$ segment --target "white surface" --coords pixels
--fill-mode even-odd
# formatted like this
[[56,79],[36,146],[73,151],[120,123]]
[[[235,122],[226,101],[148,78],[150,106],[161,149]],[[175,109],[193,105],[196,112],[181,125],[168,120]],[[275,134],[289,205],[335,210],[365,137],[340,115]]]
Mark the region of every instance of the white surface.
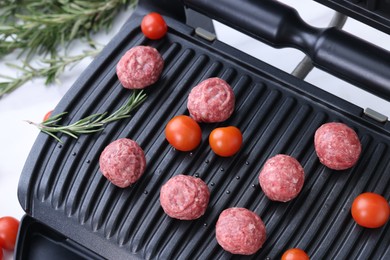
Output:
[[[47,111],[52,110],[88,63],[87,61],[65,73],[61,79],[61,84],[45,86],[43,80],[39,79],[30,82],[11,94],[0,99],[0,120],[1,124],[0,149],[0,216],[10,215],[20,219],[24,213],[17,200],[17,189],[19,177],[26,159],[39,131],[23,121],[28,119],[39,123]],[[215,23],[218,37],[221,40],[285,71],[290,72],[304,56],[301,52],[291,49],[274,49],[224,26],[219,23]],[[306,79],[311,83],[364,108],[369,107],[390,117],[390,103],[385,101],[318,70],[314,70]],[[323,27],[327,26],[334,12],[333,11],[310,0],[283,0],[283,2],[295,7],[306,22],[314,26]],[[353,20],[349,19],[344,29],[385,48],[390,48],[384,44],[390,42],[389,36]],[[97,37],[99,42],[103,43],[108,42],[129,13],[119,16],[114,28],[109,35],[102,34]],[[15,72],[7,67],[1,59],[0,68],[0,74],[15,75]],[[16,54],[7,57],[7,62],[17,62]],[[13,256],[7,253],[6,260]],[[81,49],[82,46],[75,46],[75,49]]]

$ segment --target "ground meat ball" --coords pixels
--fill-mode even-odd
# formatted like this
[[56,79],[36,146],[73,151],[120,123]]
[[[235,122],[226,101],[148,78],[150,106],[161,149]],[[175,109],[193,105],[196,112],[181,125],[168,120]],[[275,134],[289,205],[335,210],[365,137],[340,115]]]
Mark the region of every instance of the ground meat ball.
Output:
[[266,239],[266,229],[264,224],[260,217],[255,213],[245,208],[232,207],[224,210],[219,217],[216,224],[216,239],[220,246],[225,250],[233,254],[250,255],[258,251],[264,243]]
[[160,203],[165,213],[170,217],[182,220],[192,220],[201,217],[205,212],[208,205],[210,194],[207,184],[202,180],[195,177],[183,175],[176,175],[169,180],[161,187],[160,194]]
[[264,165],[259,175],[259,182],[262,189],[266,196],[270,199],[274,201],[278,201],[285,202],[291,200],[297,196],[301,190],[303,186],[304,182],[304,170],[300,164],[296,159],[292,157],[287,155],[279,154],[267,160]]
[[164,62],[159,52],[155,48],[147,46],[136,46],[127,51],[118,63],[116,69],[118,78],[121,83],[125,88],[132,89],[141,89],[153,84],[158,80],[163,69]]
[[103,175],[115,185],[119,187],[124,188],[136,182],[141,176],[144,172],[146,165],[146,161],[144,153],[142,149],[135,141],[126,138],[122,138],[115,141],[109,144],[103,151],[100,156],[99,162],[101,171]]
[[314,140],[315,150],[319,158],[320,162],[331,169],[338,170],[344,170],[350,168],[355,165],[359,158],[361,153],[361,144],[358,136],[354,130],[343,123],[331,122],[332,123],[327,123],[318,128],[315,133]]
[[208,122],[206,123],[220,122],[224,121],[229,118],[232,114],[234,110],[235,106],[235,96],[233,91],[229,84],[223,80],[219,78],[210,78],[203,81],[193,88],[188,96],[188,100],[187,107],[189,111],[191,117],[195,120],[199,122]]

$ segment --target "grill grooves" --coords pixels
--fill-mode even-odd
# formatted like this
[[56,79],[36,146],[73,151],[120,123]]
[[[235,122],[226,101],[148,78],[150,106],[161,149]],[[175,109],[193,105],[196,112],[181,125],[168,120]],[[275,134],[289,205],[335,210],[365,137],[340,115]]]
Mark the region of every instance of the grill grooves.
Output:
[[[351,193],[346,191],[355,188],[348,184],[358,178],[360,176],[355,172],[364,172],[363,170],[366,164],[364,160],[360,160],[356,166],[349,172],[336,172],[334,173],[339,174],[337,182],[330,186],[336,187],[331,190],[339,191],[340,192],[333,196],[333,202],[328,200],[332,193],[326,197],[328,204],[333,205],[332,210],[325,213],[325,226],[319,229],[320,233],[319,236],[324,238],[321,239],[322,243],[314,242],[309,246],[313,246],[317,251],[321,246],[321,249],[331,247],[334,241],[339,237],[339,233],[344,229],[340,228],[346,225],[342,225],[349,216],[350,218],[349,214],[344,214],[340,215],[339,213],[343,213],[347,211],[345,208],[341,207],[341,202],[346,202],[342,195],[346,193]],[[365,135],[361,140],[363,149],[368,149],[370,138]],[[330,222],[334,222],[332,226]],[[336,203],[336,198],[338,200]],[[328,251],[327,253],[332,253]],[[341,187],[348,187],[344,188]]]
[[[366,258],[385,259],[390,253],[386,246],[389,242],[389,224],[379,230],[364,230],[356,226],[350,216],[350,206],[354,197],[364,191],[375,191],[390,197],[390,177],[387,173],[390,169],[388,132],[376,125],[369,129],[370,123],[337,106],[332,111],[328,100],[313,99],[309,92],[306,97],[304,90],[296,91],[297,86],[289,85],[289,76],[281,74],[281,78],[271,77],[266,64],[246,65],[246,56],[229,58],[222,50],[188,37],[182,38],[181,32],[171,28],[166,38],[158,41],[145,40],[138,28],[134,31],[122,33],[111,48],[107,48],[95,67],[88,72],[58,106],[57,111],[70,111],[63,123],[70,122],[95,112],[113,111],[123,103],[131,92],[122,88],[115,74],[115,66],[121,55],[132,46],[141,44],[154,46],[163,54],[165,66],[160,82],[146,90],[148,97],[144,104],[128,119],[106,125],[104,131],[91,135],[85,135],[76,140],[63,136],[64,144],[60,145],[41,133],[38,138],[39,153],[32,155],[24,177],[30,179],[28,189],[34,191],[25,199],[32,208],[32,214],[44,219],[43,208],[50,216],[44,220],[69,237],[76,230],[89,238],[100,237],[107,243],[132,256],[149,259],[163,258],[192,259],[239,259],[222,250],[216,243],[214,227],[220,212],[225,208],[233,206],[246,207],[255,211],[263,218],[267,228],[267,241],[258,253],[245,259],[279,258],[282,251],[294,246],[304,248],[312,258]],[[179,152],[170,147],[164,136],[164,128],[169,119],[178,114],[188,114],[186,103],[188,94],[194,86],[204,79],[217,76],[230,82],[236,95],[236,109],[232,117],[224,123],[200,124],[203,132],[201,145],[190,153]],[[313,137],[315,130],[322,124],[329,121],[345,122],[357,130],[363,145],[363,154],[357,165],[348,171],[336,172],[325,168],[318,160],[314,150]],[[210,204],[204,216],[195,221],[177,221],[166,216],[159,204],[159,189],[170,177],[182,173],[199,177],[207,183],[211,192]],[[146,174],[130,188],[120,189],[113,186],[99,173],[98,158],[105,146],[119,137],[128,137],[137,141],[145,151],[147,159]],[[285,153],[296,157],[305,168],[305,184],[299,196],[291,202],[283,203],[272,202],[265,197],[258,183],[258,174],[266,159],[278,153]],[[219,158],[210,150],[207,139],[212,129],[225,125],[235,125],[243,131],[244,143],[239,153],[230,158]],[[73,239],[108,258],[104,245],[96,246],[80,239],[80,235]],[[60,222],[65,218],[67,226],[73,229],[63,228]],[[41,165],[34,163],[38,157]]]
[[[104,132],[110,132],[110,134],[112,134],[112,130],[110,130],[114,127],[117,128],[115,123],[114,123],[110,125],[109,125],[103,133],[104,135]],[[173,55],[173,52],[178,49],[177,46],[178,45],[173,45],[173,47],[169,52],[167,56],[169,56]],[[99,148],[93,150],[102,151],[103,147],[104,148],[103,144],[99,144]],[[82,218],[84,218],[83,223],[85,220],[89,218],[89,214]],[[116,95],[116,97],[120,97],[122,95]],[[116,98],[112,98],[108,100],[115,99]],[[111,102],[108,103],[116,103],[111,101]],[[120,85],[119,87],[118,85],[119,89],[121,89]],[[106,138],[109,138],[109,136],[106,136]],[[95,172],[97,173],[95,174],[101,174],[99,173]],[[82,189],[78,189],[79,191]],[[117,82],[116,84],[118,84]]]
[[[112,106],[118,104],[114,102],[108,102],[108,100],[104,98],[97,98],[93,93],[97,93],[98,96],[102,96],[101,92],[97,91],[102,87],[111,86],[116,77],[113,76],[115,68],[110,67],[110,72],[105,78],[108,78],[108,80],[96,81],[91,85],[97,84],[97,88],[92,90],[92,95],[84,94],[85,98],[80,101],[77,106],[71,108],[71,113],[68,114],[70,119],[72,114],[76,114],[72,117],[79,118],[83,118],[86,114],[90,114],[92,113],[91,109],[98,107],[97,103],[102,100],[106,102],[104,103],[110,106],[106,108],[103,107],[102,111],[113,111]],[[47,194],[51,193],[50,187],[56,187],[55,183],[60,182],[60,186],[65,190],[70,190],[67,186],[67,182],[68,181],[64,180],[67,176],[60,175],[56,180],[50,180],[42,186],[48,187]],[[66,153],[68,149],[72,149],[71,147],[67,147],[67,149],[62,149],[60,150],[64,153],[57,156],[61,158],[68,156],[68,160],[55,160],[58,162],[69,162],[72,155]],[[119,94],[121,92],[125,92],[120,88],[111,88],[111,94],[115,97],[109,96],[109,99],[115,99],[116,96],[124,96]],[[54,208],[58,207],[62,202],[61,193],[59,197],[54,199]],[[79,113],[80,109],[84,103],[89,103],[90,105],[86,110]],[[48,169],[58,169],[62,172],[60,169],[64,167],[67,169],[63,163],[60,164],[62,165],[58,166],[48,167]],[[63,135],[62,139],[69,139],[69,137],[64,137]],[[66,181],[65,185],[61,185],[63,181]],[[51,176],[55,177],[57,175],[51,175],[48,173]],[[86,144],[89,142],[83,142]]]
[[[80,136],[79,140],[82,145],[78,148],[77,157],[73,159],[80,162],[80,163],[89,161],[87,170],[91,167],[92,169],[96,169],[95,165],[98,163],[98,159],[92,151],[94,151],[102,146],[101,140],[99,138],[101,134],[104,138],[105,129],[103,133],[84,136],[86,135]],[[75,180],[71,186],[68,191],[68,196],[78,198],[82,197],[83,190],[83,186],[88,186],[86,183],[89,177],[90,173],[88,174],[79,174],[75,177],[82,179],[78,182]],[[74,214],[82,200],[78,199],[74,202],[72,199],[68,199],[68,204],[71,208],[71,214]],[[101,107],[102,110],[109,111],[113,111],[115,108],[106,106],[111,104],[106,101]],[[129,93],[123,91],[119,94],[114,95],[116,96],[128,97]],[[118,124],[112,123],[105,127],[110,129]],[[87,151],[87,155],[82,154],[80,155],[81,150]],[[116,103],[117,105],[121,104],[121,100]],[[83,173],[88,173],[89,171],[80,171]],[[92,159],[86,159],[88,158],[94,158]],[[74,205],[72,208],[70,205]],[[115,109],[119,107],[117,106]],[[82,165],[82,167],[86,165]]]
[[[185,60],[178,63],[180,64],[185,62],[188,63],[188,60],[190,56],[192,56],[191,52],[186,52],[183,56],[183,60]],[[143,127],[136,127],[140,129],[149,128],[157,128],[153,125],[147,125]],[[157,125],[161,124],[160,123],[160,121],[152,118],[150,121]],[[145,142],[142,140],[140,138],[138,142],[141,144],[142,147],[146,147],[147,145],[143,143]],[[148,136],[146,136],[145,140],[151,139],[154,140],[151,137],[152,135]],[[103,217],[105,219],[108,217],[104,214]],[[149,150],[145,150],[147,154],[148,151]],[[148,165],[149,168],[152,165]],[[108,212],[110,211],[106,211],[104,212]],[[136,140],[138,140],[137,138]],[[100,215],[99,213],[98,215]]]
[[[198,64],[199,62],[199,66],[203,65],[204,61],[205,61],[204,56],[200,58]],[[173,98],[177,96],[180,98],[180,95],[181,96],[182,96],[182,93],[178,93],[178,94],[174,96],[170,96],[170,98]],[[125,229],[136,229],[138,228],[134,228],[134,226],[130,227]],[[126,239],[121,242],[122,243],[126,243]],[[192,76],[195,73],[191,73]],[[143,218],[137,218],[140,220]],[[178,103],[176,102],[171,102],[174,103]],[[149,167],[151,167],[154,165],[152,164],[153,165]],[[183,98],[181,97],[181,98],[182,100]],[[133,224],[136,225],[136,224],[137,223]],[[157,154],[156,156],[158,156]],[[185,98],[184,99],[185,101]]]
[[[310,209],[311,204],[304,203],[306,199],[310,194],[311,187],[307,184],[303,189],[300,196],[291,202],[287,204],[282,205],[278,208],[272,209],[275,207],[271,206],[271,209],[266,210],[268,215],[270,215],[270,219],[266,219],[268,231],[270,232],[268,239],[272,246],[269,248],[279,248],[281,252],[283,248],[279,246],[284,243],[285,240],[290,241],[297,241],[292,239],[295,234],[301,233],[295,229],[300,229],[304,230],[303,226],[304,227],[307,222],[309,222],[307,218],[307,209]],[[270,223],[279,223],[279,231],[273,229],[277,226]],[[306,181],[307,183],[308,176],[307,169],[305,169]],[[306,214],[300,214],[296,215],[299,210],[306,213]],[[270,211],[273,211],[273,214],[269,214]],[[306,168],[304,164],[302,165]],[[265,254],[268,252],[264,252]]]
[[[47,170],[47,172],[44,172],[40,181],[40,184],[38,193],[40,196],[40,200],[44,201],[48,199],[51,194],[52,188],[56,181],[56,175],[52,174],[50,170]],[[58,160],[52,159],[54,158],[52,157],[57,158],[59,153],[62,151],[68,152],[69,148],[68,147],[64,147],[61,145],[58,146],[59,149],[54,150],[49,161],[44,170],[49,169],[61,170],[61,163],[64,161]]]

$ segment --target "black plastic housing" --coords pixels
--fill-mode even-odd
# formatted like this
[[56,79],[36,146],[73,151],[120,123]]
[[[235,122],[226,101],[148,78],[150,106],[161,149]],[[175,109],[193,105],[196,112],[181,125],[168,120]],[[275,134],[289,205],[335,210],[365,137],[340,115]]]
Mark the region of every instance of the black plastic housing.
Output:
[[333,27],[329,28],[318,28],[311,26],[303,21],[295,9],[277,1],[271,0],[243,0],[239,1],[221,0],[210,1],[206,0],[182,0],[186,5],[228,25],[276,48],[291,47],[301,50],[311,58],[313,65],[331,74],[349,82],[365,90],[390,101],[390,52],[371,43],[346,32]]
[[[365,229],[358,226],[351,217],[350,210],[353,199],[364,191],[378,192],[390,200],[390,122],[379,123],[363,115],[362,109],[229,46],[217,40],[210,42],[196,35],[194,28],[187,26],[171,12],[167,12],[165,18],[169,27],[168,34],[161,40],[153,41],[146,39],[138,28],[144,13],[153,10],[153,5],[142,5],[129,19],[118,34],[84,72],[54,110],[53,114],[69,111],[61,123],[68,124],[93,113],[111,112],[118,108],[133,92],[122,87],[115,73],[116,64],[122,55],[133,46],[148,45],[157,48],[164,58],[165,66],[160,80],[145,90],[149,98],[129,118],[109,124],[101,133],[80,136],[77,140],[60,134],[62,144],[45,134],[39,134],[26,162],[19,182],[18,195],[21,204],[27,215],[21,227],[37,226],[32,233],[42,231],[39,235],[56,244],[61,241],[59,249],[68,248],[73,257],[119,259],[279,259],[284,250],[293,247],[301,247],[314,259],[390,259],[390,222],[378,229]],[[231,85],[236,96],[236,108],[233,116],[225,122],[216,124],[200,124],[203,132],[201,145],[192,152],[178,152],[165,141],[164,130],[166,123],[175,115],[188,114],[186,104],[188,93],[199,81],[216,76],[222,78]],[[214,227],[219,214],[223,209],[236,206],[249,208],[261,216],[267,228],[267,239],[262,249],[252,256],[238,256],[227,253],[216,243]],[[204,216],[194,221],[173,220],[165,215],[159,204],[159,188],[172,176],[183,173],[201,178],[208,184],[211,192],[210,204]],[[344,171],[332,171],[320,163],[314,150],[313,137],[315,130],[324,123],[332,121],[344,122],[356,130],[362,143],[363,151],[358,163],[351,169]],[[100,174],[98,162],[101,151],[111,142],[121,137],[135,139],[145,151],[147,162],[146,172],[137,183],[126,189],[117,188]],[[301,162],[305,170],[305,185],[297,198],[287,203],[272,202],[265,197],[258,183],[258,174],[264,162],[270,157],[280,153],[289,154]],[[210,150],[207,140],[209,133],[217,126],[234,125],[242,130],[244,141],[241,150],[231,158],[218,157]],[[22,251],[31,248],[28,235],[19,235],[17,259],[32,255]]]
[[390,2],[382,0],[314,0],[316,1],[338,11],[356,19],[362,22],[386,33],[390,35]]
[[71,260],[94,259],[105,259],[84,247],[74,242],[70,239],[62,235],[55,230],[27,215],[25,215],[20,223],[20,231],[18,237],[18,243],[17,248],[20,249],[15,251],[15,259],[29,259],[50,260],[54,259],[59,260],[66,260],[73,259]]

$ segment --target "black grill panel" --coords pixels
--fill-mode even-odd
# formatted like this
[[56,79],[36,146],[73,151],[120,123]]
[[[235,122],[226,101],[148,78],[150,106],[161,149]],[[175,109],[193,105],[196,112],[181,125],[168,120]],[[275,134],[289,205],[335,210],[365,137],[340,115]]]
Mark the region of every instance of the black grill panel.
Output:
[[[174,30],[173,23],[167,37],[159,41],[147,41],[135,27],[132,31],[122,31],[64,98],[55,111],[70,111],[64,119],[65,124],[92,113],[113,111],[121,105],[132,92],[121,87],[115,74],[116,63],[124,52],[133,46],[144,44],[158,48],[165,60],[163,75],[157,84],[146,89],[148,98],[132,117],[109,125],[101,133],[81,136],[78,141],[61,135],[62,145],[43,134],[39,136],[32,153],[22,175],[28,186],[19,189],[32,191],[20,199],[32,216],[55,228],[70,238],[107,258],[118,259],[127,256],[150,259],[196,259],[239,258],[225,252],[216,244],[214,228],[219,212],[228,207],[237,206],[249,208],[261,216],[267,227],[267,241],[259,252],[247,259],[279,258],[282,252],[288,248],[297,246],[306,250],[315,259],[337,259],[363,257],[388,258],[389,224],[380,229],[366,230],[355,225],[348,211],[355,196],[364,191],[374,191],[390,197],[389,157],[388,148],[390,142],[387,131],[377,126],[370,130],[371,124],[342,107],[332,107],[328,101],[337,98],[321,92],[309,85],[281,72],[273,76],[274,69],[218,42],[211,44],[186,36],[187,28]],[[164,136],[164,128],[169,119],[178,114],[188,114],[186,107],[187,96],[192,87],[204,79],[217,76],[230,82],[236,95],[236,112],[225,122],[217,124],[201,124],[204,139],[198,148],[188,153],[179,152],[170,147]],[[327,169],[319,163],[314,150],[313,137],[315,130],[322,124],[329,121],[342,121],[357,130],[363,144],[363,154],[357,165],[348,171],[337,172]],[[164,214],[159,203],[160,186],[171,177],[182,173],[204,179],[211,191],[209,208],[204,216],[195,221],[180,221],[171,219]],[[145,175],[130,188],[120,189],[109,183],[99,172],[98,159],[105,146],[119,137],[128,137],[137,141],[146,152],[147,166]],[[299,160],[304,167],[306,180],[301,194],[291,202],[285,203],[270,202],[263,194],[257,180],[259,171],[267,158],[279,153],[290,154]],[[208,147],[208,135],[216,126],[235,125],[243,131],[244,143],[239,153],[230,158],[219,158]],[[316,97],[309,91],[311,87],[324,97]],[[234,56],[225,55],[225,48]],[[42,163],[36,164],[36,158]]]

